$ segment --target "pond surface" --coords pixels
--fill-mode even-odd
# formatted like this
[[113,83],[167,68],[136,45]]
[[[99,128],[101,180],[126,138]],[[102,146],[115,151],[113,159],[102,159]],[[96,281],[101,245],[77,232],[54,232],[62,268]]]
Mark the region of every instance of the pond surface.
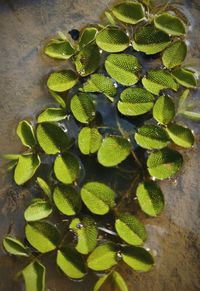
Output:
[[[15,153],[20,151],[21,147],[15,133],[17,123],[22,119],[32,119],[43,107],[54,104],[47,92],[45,82],[47,75],[60,64],[50,60],[41,53],[45,40],[59,31],[67,32],[73,28],[79,28],[88,23],[98,21],[100,15],[110,1],[102,0],[4,0],[0,0],[0,90],[1,94],[0,105],[1,124],[0,129],[0,153]],[[161,186],[165,195],[166,207],[162,215],[155,219],[142,218],[148,229],[149,237],[146,243],[156,257],[156,266],[151,272],[143,274],[134,272],[123,266],[122,271],[127,281],[130,291],[195,291],[200,290],[200,187],[199,176],[200,154],[200,130],[199,125],[189,121],[183,121],[193,129],[196,137],[196,142],[194,148],[185,153],[185,164],[181,172],[176,179],[162,182]],[[23,212],[32,195],[28,187],[16,187],[12,181],[5,173],[5,168],[1,165],[0,198],[0,242],[7,232],[19,236],[23,234],[24,221]],[[200,13],[200,0],[181,1],[171,1],[186,14],[191,24],[188,36],[189,43],[189,53],[185,64],[200,71],[200,45],[199,41]],[[5,252],[0,247],[0,291],[18,291],[23,290],[23,283],[14,280],[14,276],[23,264],[23,260],[6,256]],[[94,275],[89,276],[81,283],[74,282],[64,277],[59,271],[55,271],[54,265],[49,264],[47,276],[47,290],[56,291],[91,290],[96,279]],[[192,101],[196,109],[200,110],[198,91],[193,91]],[[55,258],[49,258],[50,263]],[[109,286],[105,291],[110,290]]]

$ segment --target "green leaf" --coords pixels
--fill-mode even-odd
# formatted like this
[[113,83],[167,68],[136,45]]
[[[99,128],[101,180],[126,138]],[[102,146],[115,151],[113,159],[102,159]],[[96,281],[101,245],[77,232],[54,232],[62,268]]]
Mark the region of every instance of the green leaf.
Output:
[[97,234],[98,236],[97,228],[95,224],[95,222],[91,217],[87,216],[86,216],[81,219],[81,220],[78,218],[73,219],[69,227],[75,232],[77,236],[77,240],[76,249],[79,253],[84,254],[88,254],[96,247],[97,243]]
[[138,82],[139,78],[139,72],[140,74],[142,68],[137,58],[134,56],[127,54],[110,54],[107,58],[105,62],[105,68],[109,75],[119,83],[126,86],[130,86],[133,85]]
[[103,290],[101,288],[109,277],[110,277],[110,274],[106,274],[102,276],[101,276],[96,283],[93,289],[93,291],[98,291]]
[[148,170],[151,176],[152,176],[158,179],[164,179],[169,178],[175,175],[180,169],[182,165],[183,161],[182,155],[178,152],[174,150],[167,148],[162,149],[162,150],[151,153],[148,158],[147,163]]
[[117,260],[117,248],[115,244],[110,242],[111,243],[106,243],[99,246],[90,254],[87,260],[88,267],[93,270],[98,271],[103,271],[109,269],[114,266],[117,265],[118,261]]
[[119,272],[115,271],[113,271],[112,274],[112,278],[114,282],[114,283],[119,290],[120,291],[128,291],[128,289],[127,285],[125,281]]
[[133,47],[136,51],[140,51],[146,53],[144,54],[150,55],[158,53],[164,50],[170,43],[170,37],[165,33],[157,29],[152,25],[151,24],[142,27],[138,29],[134,35],[134,39],[132,43]]
[[31,153],[29,154],[25,154],[20,156],[14,173],[14,179],[17,185],[21,185],[23,184],[32,178],[39,166],[40,166],[41,162],[39,155]]
[[110,24],[114,26],[116,25],[116,22],[114,18],[111,13],[110,13],[107,11],[104,12],[104,13],[109,23]]
[[123,115],[130,116],[135,116],[143,114],[149,111],[153,107],[154,103],[154,96],[146,90],[142,88],[127,88],[122,92],[120,96],[120,100],[117,105],[118,109]]
[[186,33],[186,29],[185,25],[180,18],[179,18],[168,13],[163,13],[155,17],[154,22],[155,26],[162,31],[163,31],[170,35],[175,36],[183,35]]
[[115,204],[115,194],[111,188],[106,185],[102,183],[96,182],[88,182],[82,187],[81,192],[81,197],[83,201],[87,207],[91,212],[99,215],[103,215],[109,212],[110,208],[113,208]]
[[158,95],[159,95],[160,91],[166,89],[171,89],[175,91],[177,91],[179,86],[174,80],[172,74],[164,70],[150,70],[149,72],[148,70],[148,75],[142,79],[142,83],[146,90],[147,90],[153,94]]
[[51,90],[49,90],[49,91],[51,95],[60,106],[64,109],[66,109],[66,104],[64,100],[58,93]]
[[74,182],[78,177],[80,169],[79,162],[79,161],[76,156],[70,153],[65,153],[61,156],[57,156],[54,163],[54,172],[56,176],[57,179],[61,182],[65,184],[70,184]]
[[182,147],[186,148],[190,148],[193,146],[194,142],[194,137],[190,129],[177,124],[169,124],[166,130],[167,130],[168,133],[170,138],[171,138],[174,143]]
[[147,234],[144,225],[134,216],[127,213],[124,213],[119,216],[119,217],[115,222],[115,227],[118,234],[125,242],[131,245],[140,245],[146,240],[147,236]]
[[121,21],[125,23],[131,24],[135,24],[141,21],[145,18],[144,9],[144,8],[141,3],[135,2],[124,2],[119,4],[118,4],[113,7],[112,12],[115,17]]
[[158,98],[153,108],[153,116],[159,123],[163,124],[167,124],[172,121],[175,115],[175,107],[174,103],[171,98],[166,95],[163,95]]
[[64,273],[71,278],[75,279],[79,279],[83,278],[86,274],[86,271],[84,261],[81,255],[75,250],[69,247],[65,247],[60,250],[58,250],[57,254],[57,258],[56,260],[57,264]]
[[144,182],[140,184],[139,185],[137,188],[136,193],[140,207],[141,207],[142,211],[151,216],[155,217],[163,210],[164,206],[164,199],[163,194],[160,188],[158,188],[156,184],[152,181],[147,181],[149,182]]
[[21,121],[20,121],[17,128],[17,134],[19,137],[23,145],[28,147],[31,148],[35,146],[36,142],[33,128],[31,124],[25,120]]
[[178,83],[187,88],[196,88],[197,86],[197,81],[195,76],[195,72],[186,68],[180,68],[182,69],[178,69],[173,72],[173,75]]
[[99,31],[94,27],[86,27],[82,32],[79,39],[79,46],[81,49],[85,47],[87,45],[94,41],[97,33]]
[[54,122],[62,120],[66,118],[67,116],[67,115],[66,111],[61,108],[48,108],[46,109],[39,115],[37,119],[38,123],[49,122]]
[[107,52],[120,52],[125,50],[129,45],[129,39],[125,32],[115,27],[107,27],[98,33],[96,37],[96,42],[99,47],[103,50]]
[[75,189],[70,186],[64,186],[60,185],[62,186],[57,186],[54,190],[53,195],[53,199],[56,206],[59,210],[61,212],[64,214],[69,216],[74,215],[80,211],[81,207],[81,199],[79,193],[76,192]]
[[45,280],[46,270],[44,266],[40,263],[37,261],[35,261],[31,263],[23,269],[22,273],[25,283],[25,287],[26,291],[45,291]]
[[90,122],[94,119],[96,111],[95,110],[95,106],[91,98],[87,94],[83,93],[79,93],[79,94],[73,96],[73,97],[71,100],[70,108],[74,116],[79,122],[84,123],[86,124]]
[[25,230],[25,234],[28,241],[31,245],[32,246],[41,253],[46,253],[56,249],[56,248],[60,241],[60,235],[56,227],[53,225],[47,222],[43,221],[39,221],[35,222],[32,222],[26,225]]
[[162,56],[162,61],[165,67],[170,69],[182,64],[186,57],[187,53],[187,47],[184,41],[179,40],[179,41],[174,42],[170,47],[166,48]]
[[162,127],[153,125],[144,125],[138,129],[138,131],[135,135],[135,139],[137,143],[137,144],[146,149],[160,149],[166,147],[168,143],[169,139],[169,137],[166,131]]
[[52,123],[42,123],[38,125],[36,132],[38,142],[41,147],[45,153],[52,155],[60,152],[65,151],[69,148],[70,142],[68,135],[57,125]]
[[26,221],[35,221],[43,219],[47,217],[51,214],[53,210],[49,202],[43,199],[37,199],[31,203],[26,209],[24,213],[24,217]]
[[10,254],[20,256],[29,257],[29,255],[26,249],[26,248],[22,242],[15,238],[10,236],[6,236],[3,240],[3,246],[6,251]]
[[180,113],[184,107],[185,110],[186,105],[185,107],[185,103],[189,95],[190,91],[189,89],[185,89],[179,99],[178,108],[178,113]]
[[87,76],[91,74],[97,70],[99,66],[100,60],[100,55],[99,48],[95,45],[97,44],[92,44],[85,46],[78,54],[75,59],[75,64],[77,72],[83,77]]
[[14,161],[16,161],[17,163],[17,161],[21,155],[19,154],[3,154],[2,157],[7,160]]
[[63,59],[65,60],[69,59],[73,54],[74,56],[75,51],[73,47],[72,46],[69,41],[65,40],[52,40],[45,48],[44,50],[45,54],[53,58],[59,59]]
[[181,112],[181,116],[182,115],[187,118],[194,121],[198,121],[196,122],[200,121],[200,113],[193,112],[189,111],[183,111],[185,112]]
[[143,271],[145,272],[149,271],[152,267],[154,263],[153,257],[152,257],[150,253],[143,248],[139,247],[127,246],[126,248],[125,246],[122,252],[122,258],[124,262],[134,270],[139,271]]
[[51,190],[49,186],[45,180],[40,177],[37,177],[37,182],[40,187],[47,196],[51,199]]
[[87,155],[92,154],[97,152],[101,145],[102,141],[102,137],[98,130],[95,128],[83,127],[79,133],[78,138],[78,145],[80,150],[82,154]]
[[49,77],[47,83],[48,88],[53,91],[58,92],[62,92],[66,91],[70,89],[76,85],[78,81],[78,77],[75,72],[74,72],[71,70],[63,70],[61,71],[52,73]]

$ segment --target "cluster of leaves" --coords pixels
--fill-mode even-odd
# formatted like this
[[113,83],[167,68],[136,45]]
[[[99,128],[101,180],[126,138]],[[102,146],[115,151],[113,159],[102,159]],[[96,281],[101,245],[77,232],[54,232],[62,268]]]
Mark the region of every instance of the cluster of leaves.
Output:
[[[128,290],[124,280],[115,268],[122,261],[135,271],[149,271],[154,264],[154,259],[150,252],[141,247],[147,238],[147,233],[144,225],[134,214],[120,211],[120,201],[116,193],[107,185],[99,181],[83,181],[84,165],[79,156],[89,155],[94,157],[103,168],[116,167],[132,154],[137,161],[140,180],[132,197],[137,196],[136,202],[146,215],[155,217],[164,209],[164,195],[154,179],[162,180],[176,175],[183,163],[182,155],[173,147],[192,148],[194,141],[194,137],[190,129],[175,122],[176,115],[180,114],[195,120],[199,120],[199,114],[187,110],[185,102],[190,90],[197,86],[195,72],[181,65],[186,58],[187,46],[184,39],[188,25],[169,6],[154,15],[148,4],[128,1],[116,5],[109,11],[105,12],[109,23],[89,26],[82,30],[78,39],[70,42],[62,33],[45,47],[45,54],[55,59],[70,60],[75,69],[67,69],[50,74],[47,84],[49,91],[60,107],[48,107],[37,116],[37,125],[24,120],[17,126],[17,133],[22,143],[28,149],[22,154],[6,155],[14,167],[14,179],[17,185],[23,185],[34,177],[45,195],[40,198],[34,199],[24,212],[24,217],[27,223],[25,227],[26,245],[12,236],[5,237],[3,244],[6,251],[12,255],[23,256],[31,260],[21,273],[25,279],[26,290],[41,291],[45,289],[45,268],[40,260],[42,254],[56,251],[56,263],[65,275],[73,279],[81,279],[86,275],[89,269],[104,272],[94,287],[95,291],[99,290],[109,278],[120,291]],[[120,127],[119,121],[117,128],[106,127],[98,111],[98,101],[106,99],[106,106],[114,109],[115,114],[135,125],[135,121],[138,116],[142,118],[142,125],[130,133]],[[141,61],[144,55],[155,55],[162,58],[162,68],[156,68],[146,71]],[[98,216],[110,214],[114,215],[114,222],[110,229],[98,227]],[[59,214],[66,217],[64,230],[54,225],[52,217]],[[144,163],[137,158],[135,152],[135,144],[147,151],[147,159]],[[39,167],[48,162],[48,181],[37,175]],[[168,95],[179,90],[182,94],[177,108],[176,100]],[[70,131],[71,121],[78,127],[78,134],[73,135]],[[110,234],[109,238],[100,239],[101,229]],[[68,90],[67,100],[65,94]]]

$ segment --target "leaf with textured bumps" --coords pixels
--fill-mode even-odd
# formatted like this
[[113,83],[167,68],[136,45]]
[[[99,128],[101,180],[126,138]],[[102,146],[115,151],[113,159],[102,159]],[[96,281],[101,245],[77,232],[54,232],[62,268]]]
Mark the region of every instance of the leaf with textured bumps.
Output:
[[87,207],[91,212],[99,215],[103,215],[109,212],[110,208],[113,208],[115,205],[115,194],[111,188],[106,185],[102,183],[96,182],[88,182],[82,187],[81,192],[81,197],[83,201]]
[[37,182],[40,187],[47,196],[51,199],[51,190],[49,186],[45,180],[40,177],[37,177]]
[[163,13],[155,17],[154,22],[155,26],[162,31],[163,31],[170,35],[176,36],[183,35],[186,33],[186,29],[185,25],[180,18],[179,18],[168,13]]
[[30,153],[31,154],[25,154],[20,156],[16,167],[14,173],[14,179],[17,185],[21,185],[23,184],[32,178],[39,166],[40,166],[41,162],[39,155]]
[[78,145],[80,150],[82,154],[87,155],[92,154],[97,152],[101,145],[102,141],[102,137],[98,130],[95,128],[83,127],[79,133],[78,138]]
[[135,139],[137,143],[137,144],[146,149],[160,149],[167,146],[169,139],[169,137],[166,131],[162,127],[153,125],[145,125],[139,128],[137,133],[135,133]]
[[114,6],[112,10],[113,15],[119,20],[125,23],[131,24],[135,24],[141,21],[145,18],[144,9],[144,8],[141,3],[135,2],[124,2]]
[[85,46],[89,44],[93,41],[95,40],[96,35],[98,31],[95,27],[86,27],[82,32],[79,39],[79,46],[81,49],[85,47]]
[[110,54],[107,58],[105,62],[105,68],[109,75],[119,83],[126,86],[130,86],[133,85],[138,82],[139,78],[139,72],[140,74],[142,68],[137,58],[134,56],[126,54]]
[[127,213],[124,213],[119,216],[119,217],[115,222],[115,227],[118,234],[125,242],[131,245],[140,245],[146,240],[147,236],[147,234],[144,226],[136,217],[132,215]]
[[160,188],[152,181],[147,181],[149,182],[144,182],[142,183],[137,187],[136,194],[139,204],[143,212],[144,212],[149,215],[154,217],[156,216],[163,210],[164,206],[164,199],[163,194]]
[[74,231],[77,236],[77,242],[76,247],[75,247],[78,252],[82,254],[88,254],[96,247],[97,243],[97,234],[98,236],[97,228],[95,224],[95,222],[91,217],[87,216],[86,216],[81,219],[81,220],[78,218],[73,219],[70,224],[69,227]]
[[51,90],[49,90],[49,91],[51,95],[58,104],[64,109],[66,109],[66,104],[64,100],[58,93]]
[[151,153],[148,158],[147,163],[148,170],[151,176],[152,176],[158,179],[164,179],[169,178],[175,175],[180,169],[182,165],[183,161],[182,155],[178,152],[174,150],[168,148],[164,148],[164,149]]
[[125,50],[129,45],[129,39],[125,32],[115,27],[107,27],[98,33],[96,37],[96,42],[99,47],[103,50],[107,52],[120,52]]
[[47,217],[51,214],[53,210],[49,202],[43,199],[37,199],[31,203],[25,210],[24,215],[25,220],[28,221],[35,221],[43,219]]
[[77,251],[72,248],[68,247],[65,247],[60,250],[59,251],[58,249],[56,262],[60,269],[69,277],[75,279],[79,279],[83,278],[86,274],[86,271],[84,262],[83,258]]
[[180,68],[182,69],[178,69],[173,72],[173,75],[178,83],[183,86],[187,88],[196,88],[197,86],[197,81],[195,76],[195,72],[186,68]]
[[182,147],[186,148],[190,148],[193,146],[194,142],[194,137],[190,129],[177,124],[169,124],[166,130],[167,130],[168,133],[170,138],[171,138],[174,143]]
[[66,111],[61,108],[47,108],[41,113],[40,114],[37,119],[38,123],[47,122],[54,122],[58,121],[63,120],[67,117],[67,115]]
[[25,287],[26,291],[45,291],[45,282],[46,270],[44,266],[40,263],[37,261],[35,261],[31,263],[22,270],[22,274],[25,282]]
[[41,253],[46,253],[51,251],[55,249],[59,243],[60,241],[60,235],[56,227],[53,225],[47,222],[43,221],[39,221],[35,222],[32,222],[26,225],[25,230],[25,234],[28,241],[31,245]]
[[159,123],[163,124],[167,124],[172,121],[175,115],[175,107],[174,103],[171,98],[166,95],[163,95],[158,98],[153,108],[153,116]]
[[74,116],[79,122],[84,123],[86,124],[90,122],[94,119],[96,111],[95,108],[95,106],[92,100],[87,94],[83,93],[78,93],[80,94],[75,95],[71,100],[70,108]]
[[151,110],[154,104],[154,97],[151,93],[146,90],[142,88],[127,88],[122,92],[120,96],[120,100],[117,105],[118,109],[123,115],[130,116],[135,116],[143,114]]
[[53,199],[56,206],[59,210],[62,213],[68,216],[70,216],[74,215],[80,211],[81,207],[81,199],[79,193],[77,193],[75,189],[70,186],[66,186],[60,185],[62,186],[57,186],[54,190],[53,195]]
[[78,77],[75,72],[74,72],[71,70],[62,70],[64,71],[55,72],[50,75],[47,82],[47,85],[50,90],[57,92],[62,92],[66,91],[70,89],[76,85],[78,81]]
[[3,246],[6,251],[10,254],[20,256],[28,257],[29,255],[26,249],[26,248],[22,242],[15,238],[10,236],[6,236],[3,240]]
[[31,124],[25,120],[21,121],[20,121],[17,128],[17,134],[19,137],[23,145],[28,147],[31,148],[35,146],[36,142],[34,133],[33,128]]
[[75,52],[74,48],[72,46],[69,41],[65,40],[52,40],[45,48],[44,50],[45,54],[53,58],[59,59],[63,59],[66,60],[70,58]]
[[187,47],[184,41],[179,40],[179,41],[174,42],[170,47],[166,48],[162,56],[162,61],[165,67],[170,69],[182,64],[186,57],[187,53]]
[[132,43],[134,49],[145,53],[148,55],[155,54],[164,50],[170,43],[170,37],[165,33],[157,29],[152,25],[151,24],[145,26],[141,28],[135,33],[133,42]]

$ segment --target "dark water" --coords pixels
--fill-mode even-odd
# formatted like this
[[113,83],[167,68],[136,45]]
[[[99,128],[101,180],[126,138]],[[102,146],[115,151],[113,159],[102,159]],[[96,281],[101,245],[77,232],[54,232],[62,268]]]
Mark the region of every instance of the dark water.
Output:
[[[104,8],[108,5],[110,1],[102,0],[95,1],[83,0],[0,0],[0,115],[1,119],[0,134],[0,153],[16,152],[20,151],[21,147],[15,133],[17,123],[24,118],[31,118],[43,107],[54,103],[48,95],[45,85],[46,76],[60,63],[51,61],[41,53],[45,40],[60,30],[66,32],[74,27],[78,28],[90,22],[96,22]],[[127,281],[130,291],[195,291],[200,290],[200,191],[199,175],[200,155],[200,129],[198,124],[186,121],[185,124],[190,125],[194,131],[196,138],[196,143],[193,149],[185,153],[185,165],[180,175],[175,179],[160,183],[165,194],[166,206],[165,210],[161,216],[155,219],[147,218],[142,218],[148,228],[149,236],[146,246],[151,249],[156,257],[156,266],[151,272],[143,274],[134,272],[122,265],[122,271]],[[10,233],[19,235],[23,233],[24,222],[22,214],[31,197],[29,187],[16,187],[5,174],[3,165],[1,169],[0,194],[0,242],[5,234]],[[181,1],[171,1],[177,5],[189,19],[191,25],[188,36],[189,46],[189,53],[185,64],[199,70],[200,66],[199,20],[200,10],[200,2],[196,0],[191,1],[185,0]],[[2,248],[0,248],[0,291],[16,291],[23,290],[22,285],[13,279],[23,262],[18,259],[6,256]],[[96,279],[95,275],[88,276],[83,283],[76,283],[64,277],[59,271],[55,271],[55,266],[51,263],[47,275],[47,290],[57,291],[66,290],[85,290],[90,291]],[[199,95],[198,91],[193,91],[191,100],[195,103],[196,110],[200,110]],[[56,258],[50,257],[47,261],[52,262]]]

